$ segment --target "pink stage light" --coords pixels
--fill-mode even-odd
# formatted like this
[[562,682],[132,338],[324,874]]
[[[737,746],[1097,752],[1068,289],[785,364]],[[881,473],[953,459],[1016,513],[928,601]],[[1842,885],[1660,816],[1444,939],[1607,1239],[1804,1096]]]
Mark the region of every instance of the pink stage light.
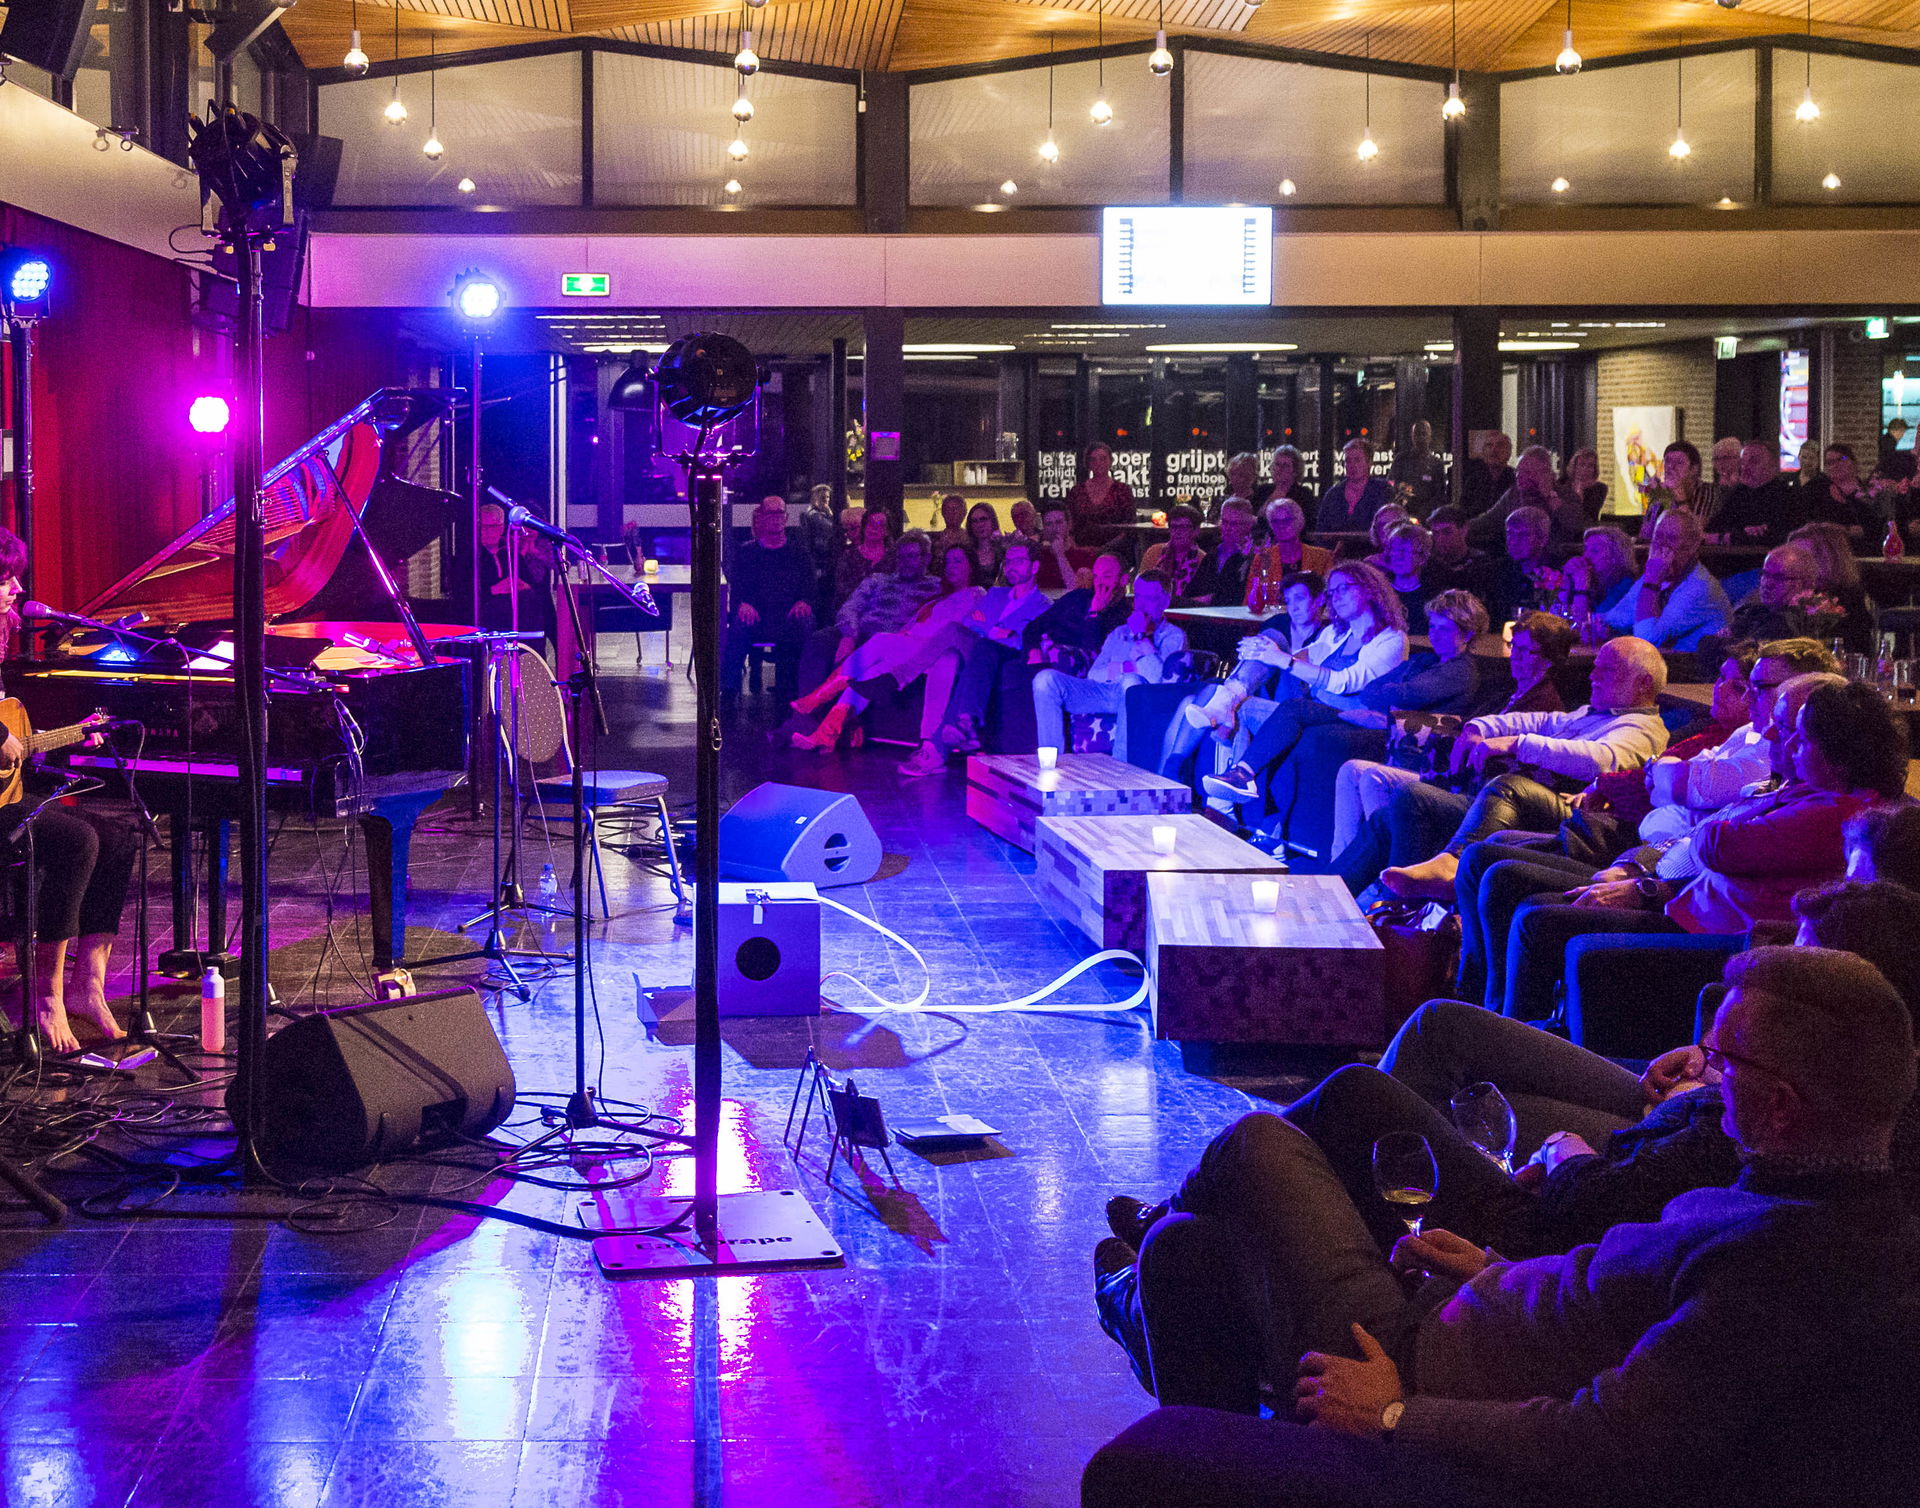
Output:
[[223,433],[230,421],[230,406],[224,398],[212,395],[203,395],[194,399],[189,408],[188,419],[193,430],[201,434],[210,435]]

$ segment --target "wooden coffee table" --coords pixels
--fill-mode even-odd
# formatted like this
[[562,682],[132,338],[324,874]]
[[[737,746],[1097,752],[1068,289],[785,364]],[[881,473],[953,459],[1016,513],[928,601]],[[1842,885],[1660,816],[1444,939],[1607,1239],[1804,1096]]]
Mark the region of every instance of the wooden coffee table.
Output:
[[1385,952],[1342,881],[1332,876],[1279,876],[1280,902],[1275,912],[1255,912],[1250,889],[1258,875],[1205,873],[1150,873],[1147,877],[1148,908],[1146,952],[1156,1036],[1187,1042],[1382,1047],[1389,1035],[1384,1002]]
[[1192,791],[1188,786],[1105,755],[1061,753],[1056,770],[1041,770],[1036,755],[971,755],[967,761],[966,815],[1008,842],[1031,853],[1035,848],[1037,820],[1047,816],[1143,815],[1192,811]]
[[[1285,873],[1284,863],[1230,833],[1201,814],[1164,814],[1085,817],[1042,817],[1037,821],[1036,881],[1045,898],[1067,916],[1098,946],[1139,951],[1145,946],[1148,874],[1179,872]],[[1173,853],[1160,853],[1154,842],[1154,828],[1170,827],[1176,836]]]

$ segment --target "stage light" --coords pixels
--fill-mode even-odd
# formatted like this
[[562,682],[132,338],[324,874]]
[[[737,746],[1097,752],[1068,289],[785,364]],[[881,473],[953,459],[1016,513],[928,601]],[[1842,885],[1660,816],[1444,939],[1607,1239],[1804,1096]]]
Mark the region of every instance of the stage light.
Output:
[[1368,129],[1361,140],[1357,148],[1357,156],[1360,161],[1365,162],[1371,161],[1378,156],[1379,148]]
[[1802,100],[1796,108],[1795,115],[1797,121],[1804,124],[1819,119],[1821,114],[1820,108],[1814,98],[1809,84],[1804,94]]
[[43,254],[22,248],[10,248],[0,254],[0,314],[9,319],[24,322],[38,321],[50,312],[52,269],[49,259]]
[[652,380],[649,360],[644,354],[635,357],[615,381],[608,393],[607,403],[608,409],[624,411],[644,411],[650,408],[653,399]]
[[196,433],[204,435],[215,435],[225,432],[231,417],[230,407],[226,399],[216,395],[202,395],[193,399],[188,409],[188,423]]
[[712,425],[730,420],[750,406],[760,383],[757,365],[748,349],[732,337],[710,333],[687,336],[673,343],[659,361],[655,376],[661,399],[672,415],[684,424]]
[[464,319],[475,322],[487,322],[497,315],[503,303],[502,291],[497,284],[480,272],[471,270],[461,274],[456,280],[451,295],[454,307]]

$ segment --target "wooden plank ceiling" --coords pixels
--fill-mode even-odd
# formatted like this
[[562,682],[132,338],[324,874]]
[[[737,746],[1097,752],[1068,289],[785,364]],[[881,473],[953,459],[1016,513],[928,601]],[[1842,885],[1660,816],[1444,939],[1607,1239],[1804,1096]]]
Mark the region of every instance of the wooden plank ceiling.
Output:
[[[398,55],[407,59],[584,34],[715,52],[733,52],[744,15],[751,19],[755,50],[764,58],[868,70],[907,70],[1045,53],[1051,36],[1061,48],[1090,45],[1102,31],[1110,44],[1152,36],[1161,0],[1104,0],[1028,0],[774,0],[751,12],[738,0],[408,0],[399,9]],[[1241,38],[1275,45],[1439,66],[1450,64],[1453,9],[1432,0],[1270,0],[1253,7],[1236,0],[1166,0],[1163,18],[1170,34]],[[1804,30],[1804,0],[1743,0],[1737,9],[1724,9],[1713,0],[1574,0],[1577,45],[1587,57]],[[1460,0],[1457,18],[1461,68],[1501,70],[1548,65],[1560,47],[1567,0]],[[304,0],[282,16],[285,30],[309,66],[336,66],[357,13],[365,47],[377,62],[396,56],[392,0]],[[1904,47],[1920,47],[1920,0],[1813,0],[1815,35]]]

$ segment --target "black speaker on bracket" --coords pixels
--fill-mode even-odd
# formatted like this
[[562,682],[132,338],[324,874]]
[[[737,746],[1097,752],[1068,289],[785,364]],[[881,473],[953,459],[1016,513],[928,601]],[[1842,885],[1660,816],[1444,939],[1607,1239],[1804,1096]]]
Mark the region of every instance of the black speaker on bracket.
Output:
[[515,1102],[515,1079],[479,995],[471,989],[454,989],[320,1012],[294,1021],[268,1040],[262,1058],[263,1146],[271,1159],[305,1167],[358,1169],[399,1154],[484,1136],[507,1118]]
[[17,0],[8,6],[4,22],[0,22],[0,53],[41,69],[61,79],[71,80],[83,64],[91,38],[91,28],[97,13],[97,0]]

